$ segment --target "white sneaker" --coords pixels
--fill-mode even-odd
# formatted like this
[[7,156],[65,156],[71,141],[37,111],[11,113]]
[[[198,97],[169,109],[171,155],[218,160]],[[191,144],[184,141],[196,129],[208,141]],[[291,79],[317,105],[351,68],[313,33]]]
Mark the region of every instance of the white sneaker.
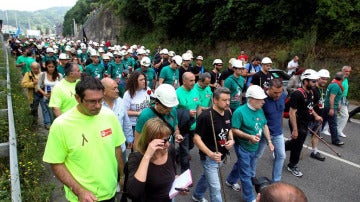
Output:
[[347,137],[344,133],[340,133],[339,136],[345,138]]
[[323,135],[331,136],[331,134],[326,130],[325,130],[321,132]]

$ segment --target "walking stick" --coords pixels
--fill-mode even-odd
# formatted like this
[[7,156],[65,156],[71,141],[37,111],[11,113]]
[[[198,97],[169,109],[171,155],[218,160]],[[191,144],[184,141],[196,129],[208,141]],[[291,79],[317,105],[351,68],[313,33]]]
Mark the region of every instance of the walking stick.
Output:
[[320,140],[332,151],[339,157],[341,157],[341,154],[335,151],[329,144],[330,143],[328,143],[317,134],[317,131],[315,132],[308,127],[308,130]]
[[[220,180],[221,184],[221,188],[224,201],[226,202],[226,197],[224,188],[224,184],[222,179],[221,164],[222,163],[218,163],[218,173]],[[211,124],[214,140],[216,153],[218,153],[218,148],[217,144],[215,131],[214,126],[213,118],[211,110],[209,111],[210,113]]]

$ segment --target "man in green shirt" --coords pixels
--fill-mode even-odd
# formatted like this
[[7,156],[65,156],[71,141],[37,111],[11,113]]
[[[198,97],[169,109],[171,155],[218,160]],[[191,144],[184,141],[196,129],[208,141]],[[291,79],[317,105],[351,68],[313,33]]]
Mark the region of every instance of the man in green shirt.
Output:
[[53,60],[58,62],[58,59],[54,53],[54,49],[50,47],[46,49],[46,54],[42,59],[42,63],[41,61],[42,68],[45,68],[45,62],[49,60]]
[[232,65],[234,70],[234,73],[226,79],[224,83],[224,87],[228,88],[231,92],[230,97],[230,108],[233,112],[240,106],[242,97],[242,91],[244,88],[245,83],[245,79],[242,76],[245,70],[246,72],[243,62],[239,60],[235,60]]
[[337,123],[337,113],[339,109],[339,102],[342,97],[344,88],[343,88],[342,84],[341,84],[344,79],[344,75],[342,72],[338,72],[333,80],[329,85],[327,88],[324,105],[323,114],[322,113],[323,119],[323,125],[324,125],[328,122],[329,127],[331,136],[332,144],[339,146],[344,145],[344,142],[340,141],[338,132]]
[[59,116],[73,107],[77,104],[77,103],[74,96],[75,94],[75,86],[79,79],[81,74],[80,70],[77,64],[70,62],[65,65],[65,78],[61,80],[58,84],[53,87],[51,94],[51,99],[50,97],[49,107],[52,107],[55,116],[57,117]]
[[206,72],[202,74],[200,74],[198,82],[195,84],[194,89],[196,91],[197,91],[199,98],[199,114],[204,110],[209,108],[211,105],[213,92],[212,92],[210,87],[209,85],[211,81],[211,77],[210,73]]
[[92,63],[87,66],[86,67],[85,72],[89,74],[95,78],[99,79],[100,80],[102,79],[104,75],[105,69],[104,65],[100,63],[100,61],[99,57],[100,57],[99,53],[94,50],[91,53],[91,57]]
[[115,195],[117,184],[118,175],[120,175],[120,183],[123,187],[123,180],[125,176],[123,172],[124,164],[122,153],[120,145],[126,141],[120,124],[114,113],[108,108],[102,108],[102,102],[104,95],[104,88],[100,81],[86,74],[76,86],[76,93],[75,97],[78,104],[68,112],[57,118],[51,126],[43,158],[45,162],[49,163],[54,174],[64,185],[66,199],[71,202],[80,201],[115,201]]
[[137,68],[136,71],[143,72],[146,76],[147,82],[147,86],[151,88],[153,90],[155,89],[155,85],[156,79],[155,71],[151,66],[150,68],[151,63],[150,58],[146,56],[144,56],[141,60],[140,62],[141,68]]
[[337,118],[338,126],[338,132],[341,137],[346,137],[346,136],[343,132],[344,128],[346,127],[347,121],[349,117],[348,107],[349,103],[347,99],[349,88],[349,84],[348,79],[351,73],[351,66],[345,65],[347,66],[343,66],[342,71],[344,78],[342,82],[342,84],[343,88],[344,88],[342,97],[340,103],[341,107],[338,108],[340,108],[339,115]]
[[58,64],[57,69],[58,73],[62,74],[63,77],[65,77],[65,71],[64,67],[70,60],[70,59],[66,53],[61,53],[59,56],[59,66]]
[[199,97],[197,92],[194,88],[195,80],[195,75],[190,72],[185,72],[182,77],[183,81],[183,85],[176,90],[177,97],[179,101],[179,105],[177,107],[179,123],[178,125],[181,133],[185,139],[178,145],[180,146],[179,151],[181,169],[181,173],[185,171],[190,168],[189,159],[189,151],[195,146],[192,140],[194,135],[194,131],[196,127],[196,117],[198,113],[199,107]]
[[21,54],[23,54],[19,56],[16,61],[16,67],[22,68],[21,69],[22,76],[23,75],[25,75],[25,73],[30,71],[30,69],[27,69],[27,59],[28,61],[27,53],[28,49],[24,47],[22,47],[21,50],[22,51]]
[[232,187],[240,187],[237,183],[239,176],[242,186],[243,196],[246,201],[254,201],[256,198],[253,191],[253,185],[251,179],[252,168],[251,167],[255,160],[255,154],[258,148],[260,139],[264,135],[268,143],[270,150],[273,151],[274,147],[271,141],[269,129],[267,125],[267,121],[262,108],[265,102],[264,100],[267,96],[261,87],[256,85],[252,85],[246,90],[247,103],[237,108],[233,114],[231,124],[232,122],[232,129],[235,140],[235,144],[234,146],[238,161],[234,164],[233,168],[226,181],[226,185]]
[[159,78],[159,85],[164,83],[172,85],[176,90],[179,86],[179,72],[178,68],[180,67],[182,63],[182,59],[181,56],[177,55],[175,55],[172,59],[170,65],[163,67],[161,70]]

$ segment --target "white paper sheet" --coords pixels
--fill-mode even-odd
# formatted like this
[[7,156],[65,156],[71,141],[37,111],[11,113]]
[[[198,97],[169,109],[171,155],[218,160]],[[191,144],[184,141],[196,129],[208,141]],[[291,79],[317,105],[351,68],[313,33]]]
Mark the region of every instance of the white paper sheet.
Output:
[[174,198],[179,192],[180,191],[176,191],[175,188],[186,188],[193,183],[191,170],[189,169],[185,171],[180,175],[180,176],[175,179],[172,185],[172,187],[169,193],[169,195],[170,199]]

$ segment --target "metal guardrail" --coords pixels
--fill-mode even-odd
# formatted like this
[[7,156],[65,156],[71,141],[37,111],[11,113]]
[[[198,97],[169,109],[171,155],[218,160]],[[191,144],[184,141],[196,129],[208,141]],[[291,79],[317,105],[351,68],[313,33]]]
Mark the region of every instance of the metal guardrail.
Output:
[[12,102],[11,93],[10,68],[9,63],[8,52],[6,47],[4,43],[3,36],[1,33],[0,35],[2,47],[4,53],[4,57],[6,66],[7,86],[7,112],[8,116],[9,134],[9,142],[7,143],[2,143],[4,149],[8,144],[9,157],[10,159],[11,191],[11,198],[12,202],[22,202],[21,195],[20,180],[18,163],[17,148],[16,134],[14,122]]

